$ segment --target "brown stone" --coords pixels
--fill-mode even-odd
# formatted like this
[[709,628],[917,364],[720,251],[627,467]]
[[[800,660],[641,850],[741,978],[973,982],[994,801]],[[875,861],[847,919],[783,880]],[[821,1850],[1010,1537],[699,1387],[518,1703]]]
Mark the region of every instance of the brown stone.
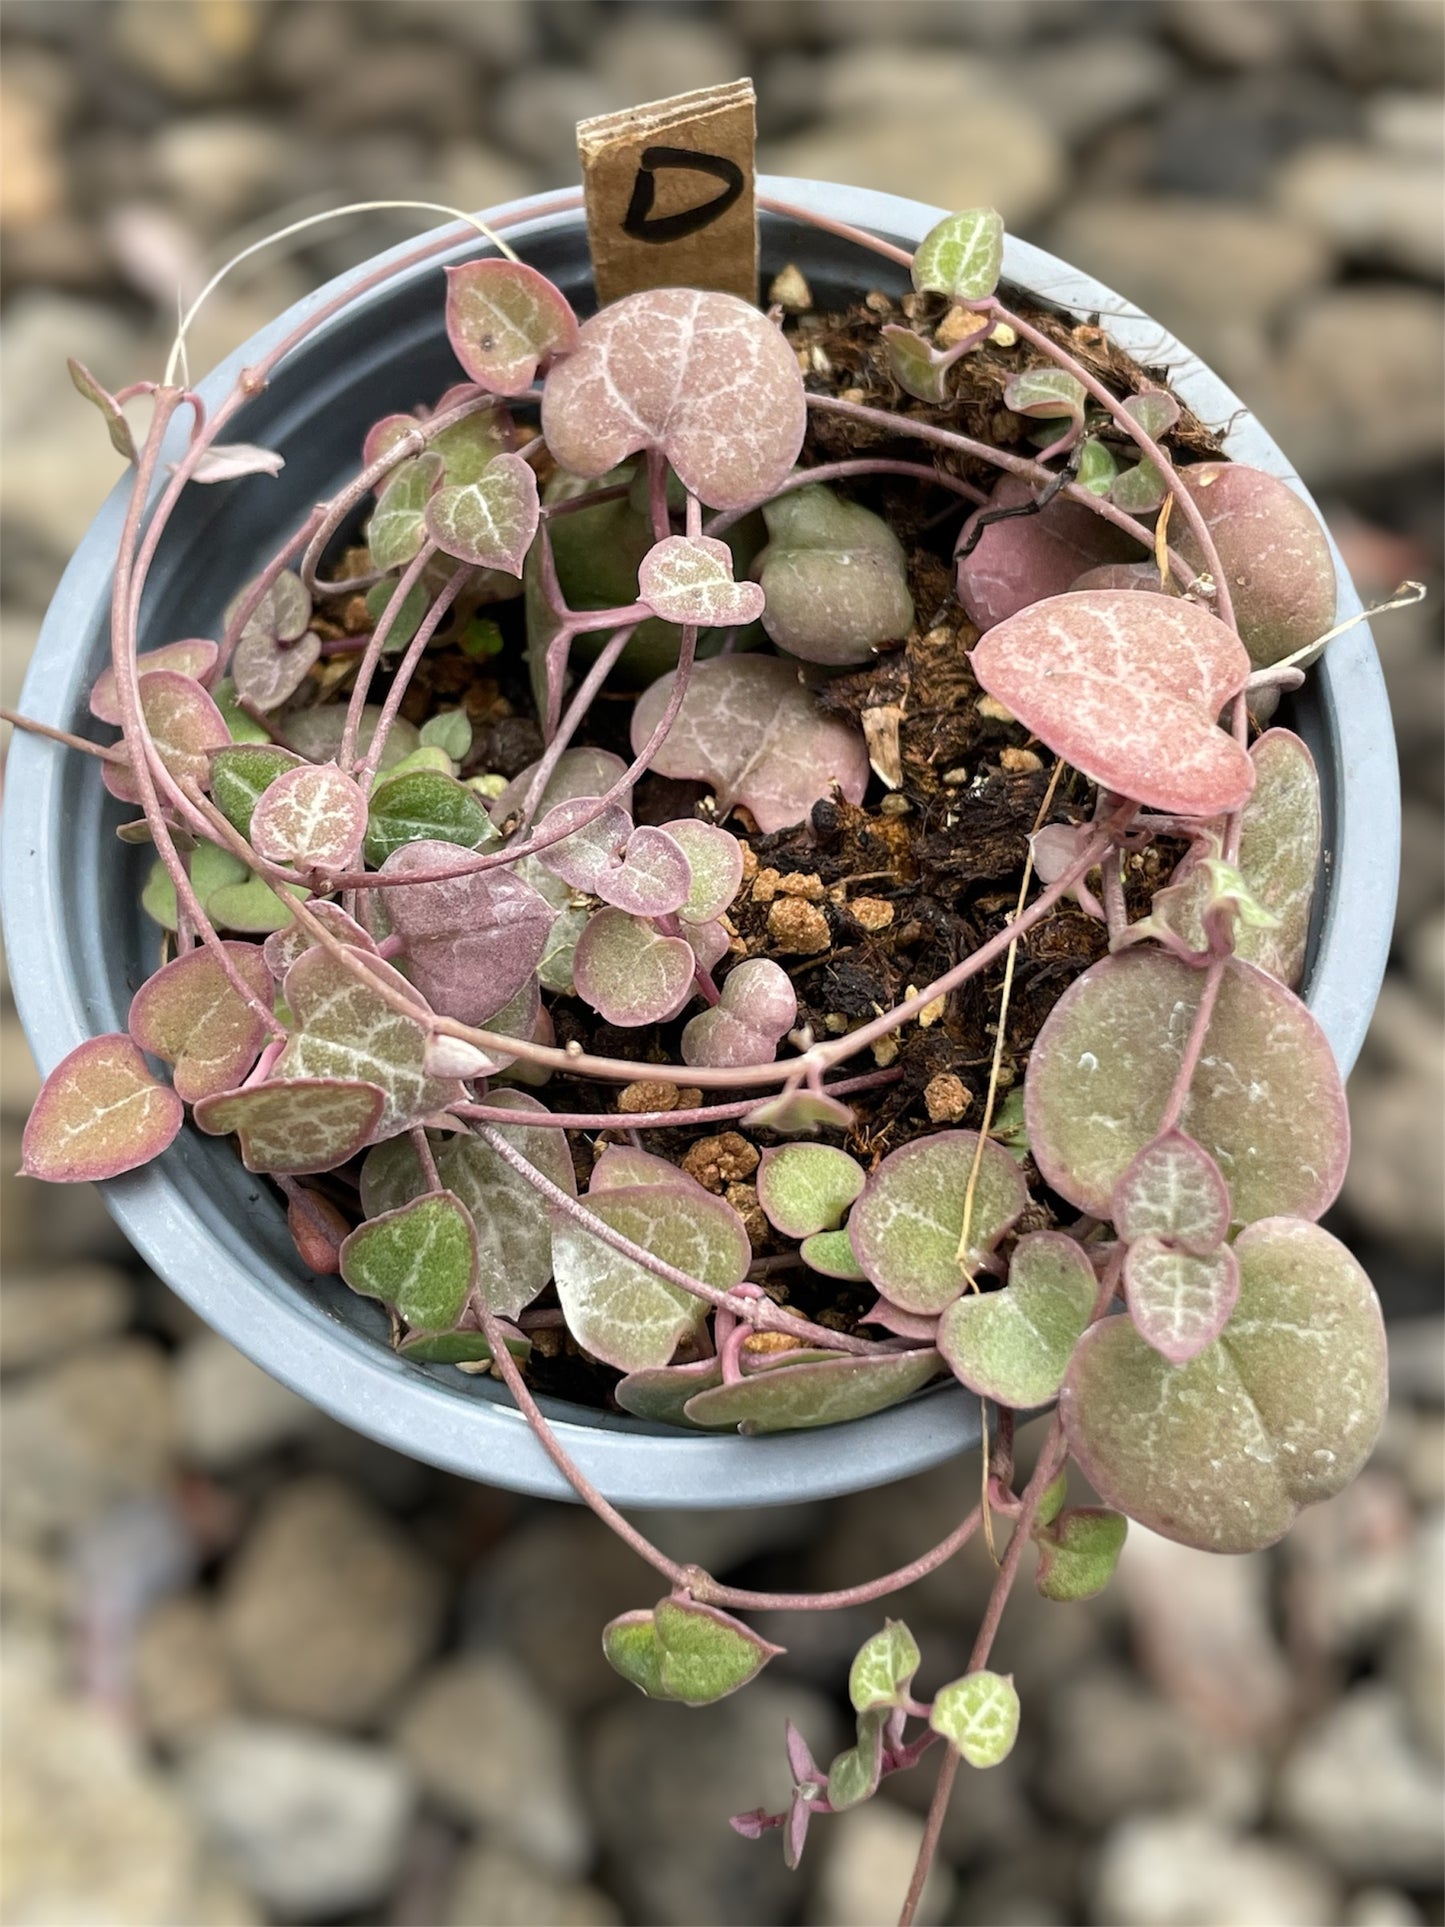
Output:
[[738,1133],[732,1131],[699,1140],[689,1149],[682,1162],[682,1168],[710,1191],[720,1194],[726,1185],[743,1183],[755,1171],[760,1161],[759,1151]]
[[625,1114],[633,1114],[672,1110],[679,1107],[678,1086],[654,1080],[639,1080],[628,1085],[619,1093],[618,1110]]
[[819,906],[796,898],[779,897],[773,904],[768,917],[768,931],[778,949],[784,953],[807,955],[820,953],[828,948],[831,940],[827,918]]
[[894,905],[885,899],[864,896],[853,899],[849,906],[852,916],[867,931],[876,932],[886,928],[893,923],[895,914]]
[[956,1123],[966,1116],[972,1102],[971,1094],[958,1076],[951,1073],[940,1073],[931,1079],[924,1090],[924,1099],[930,1120],[935,1123]]

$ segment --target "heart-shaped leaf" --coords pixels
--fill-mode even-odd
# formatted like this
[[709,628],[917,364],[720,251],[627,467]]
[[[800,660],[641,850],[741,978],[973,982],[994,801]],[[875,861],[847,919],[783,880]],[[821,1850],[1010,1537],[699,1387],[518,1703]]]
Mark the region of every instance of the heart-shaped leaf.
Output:
[[889,1154],[870,1177],[850,1217],[848,1229],[853,1249],[867,1276],[883,1295],[906,1311],[937,1313],[961,1294],[971,1273],[1025,1208],[1028,1192],[1014,1159],[991,1142],[985,1144],[974,1193],[967,1250],[961,1254],[965,1199],[978,1145],[978,1133],[957,1130],[921,1138]]
[[578,890],[587,892],[632,915],[650,917],[666,915],[683,907],[692,886],[691,868],[679,842],[666,832],[646,825],[635,830],[626,812],[612,805],[600,816],[592,816],[596,800],[584,798],[556,806],[538,825],[538,835],[548,835],[575,819],[583,823],[578,830],[541,852],[540,863]]
[[736,965],[722,985],[720,1003],[690,1020],[682,1032],[680,1054],[687,1065],[726,1068],[772,1062],[780,1039],[797,1021],[796,993],[785,971],[769,958],[749,958]]
[[421,746],[440,748],[455,766],[461,764],[470,754],[473,742],[473,728],[465,710],[458,708],[439,712],[420,727]]
[[710,508],[729,509],[760,501],[775,492],[798,458],[806,424],[805,387],[793,350],[778,328],[756,309],[730,294],[682,289],[647,290],[616,301],[582,325],[575,351],[551,370],[543,397],[542,428],[549,448],[562,467],[583,478],[599,478],[629,456],[647,448],[662,452],[687,489]]
[[856,1722],[857,1737],[855,1745],[835,1757],[830,1766],[827,1778],[827,1797],[830,1808],[835,1811],[844,1811],[869,1799],[876,1792],[882,1772],[885,1717],[882,1711],[861,1714]]
[[[347,704],[322,704],[287,715],[285,729],[288,745],[307,760],[317,762],[336,761],[341,751],[347,711]],[[378,767],[378,774],[386,774],[420,747],[418,733],[414,725],[397,716],[393,721],[385,741]],[[364,757],[370,749],[381,713],[380,705],[365,705],[356,741],[357,754]]]
[[800,1253],[808,1267],[823,1275],[855,1282],[866,1282],[866,1274],[856,1258],[846,1230],[833,1230],[814,1233],[803,1240],[800,1246]]
[[[1075,981],[1053,1008],[1034,1046],[1025,1087],[1029,1145],[1045,1181],[1081,1210],[1107,1218],[1115,1186],[1140,1152],[1155,1139],[1206,975],[1148,945],[1106,958]],[[1248,964],[1228,963],[1203,1049],[1204,1069],[1194,1079],[1179,1124],[1217,1163],[1230,1189],[1234,1221],[1243,1223],[1278,1214],[1318,1217],[1338,1193],[1348,1156],[1348,1117],[1341,1080],[1328,1041],[1308,1009],[1283,986]]]
[[[260,634],[279,642],[295,642],[307,630],[312,610],[312,598],[298,574],[288,570],[280,573],[267,587],[246,620],[241,635]],[[254,584],[248,583],[229,601],[224,614],[224,626],[229,628],[243,603],[248,597]]]
[[1065,417],[1082,424],[1087,394],[1077,378],[1063,369],[1042,366],[1024,370],[1010,377],[1004,388],[1004,404],[1013,412],[1029,417],[1047,419]]
[[[404,648],[414,637],[429,608],[431,599],[424,582],[416,582],[408,591],[392,620],[383,643],[383,656]],[[379,624],[388,608],[399,585],[399,577],[389,575],[371,586],[365,593],[365,606],[374,626]]]
[[[494,401],[432,437],[429,447],[443,458],[445,486],[461,486],[479,480],[492,460],[500,454],[514,452],[516,440],[515,427],[510,413],[502,403]],[[462,399],[478,397],[478,389],[463,386],[449,391],[438,403],[434,413],[440,413]]]
[[651,1698],[670,1700],[694,1707],[715,1703],[749,1683],[782,1648],[772,1645],[730,1614],[685,1598],[669,1597],[651,1611],[629,1612],[611,1621],[603,1631],[603,1652],[615,1671]]
[[1239,1267],[1233,1249],[1226,1244],[1201,1257],[1174,1248],[1158,1237],[1146,1236],[1129,1245],[1123,1276],[1126,1298],[1134,1325],[1146,1342],[1174,1365],[1186,1364],[1219,1336],[1233,1311],[1239,1292]]
[[849,1130],[857,1120],[850,1107],[825,1093],[798,1086],[779,1093],[754,1106],[741,1121],[745,1128],[770,1130],[783,1135],[813,1135],[820,1129]]
[[367,543],[374,566],[384,572],[403,567],[415,558],[427,537],[426,517],[428,502],[443,482],[444,464],[442,457],[431,449],[398,465],[381,492],[367,530]]
[[[190,676],[163,669],[146,672],[139,680],[140,707],[149,734],[165,768],[177,782],[203,786],[208,779],[211,754],[231,741],[225,721],[209,694]],[[139,802],[140,793],[126,766],[108,762],[101,767],[105,786],[124,801]]]
[[1207,817],[1240,806],[1253,788],[1255,770],[1245,750],[1215,722],[1223,703],[1241,688],[1249,673],[1249,656],[1226,625],[1195,604],[1109,591],[1085,591],[1048,598],[989,630],[970,655],[979,683],[1060,756],[1109,789],[1169,812]]
[[920,292],[938,292],[960,301],[980,301],[994,293],[1002,267],[1004,230],[1002,218],[993,208],[980,208],[953,213],[931,229],[916,249],[912,265],[913,286]]
[[[176,641],[137,655],[137,674],[141,676],[163,669],[203,682],[213,669],[218,659],[217,644],[203,637]],[[114,667],[107,667],[97,679],[90,692],[89,705],[91,714],[99,720],[116,727],[122,726]]]
[[935,347],[915,330],[888,323],[881,330],[891,371],[900,388],[913,398],[932,404],[942,404],[948,400],[947,370],[952,364],[953,357]]
[[[463,1133],[445,1138],[436,1149],[437,1168],[445,1184],[466,1204],[475,1226],[483,1303],[491,1314],[512,1320],[537,1297],[552,1274],[552,1226],[534,1187],[482,1138]],[[518,1123],[497,1126],[498,1134],[555,1185],[575,1196],[576,1181],[564,1131],[528,1123],[527,1118],[546,1114],[546,1107],[526,1093],[494,1089],[487,1096],[488,1106],[517,1112]]]
[[[489,1362],[493,1356],[492,1348],[483,1332],[467,1329],[409,1332],[396,1347],[398,1355],[418,1363],[444,1365],[468,1365]],[[524,1364],[531,1352],[531,1342],[520,1334],[506,1338],[506,1350]]]
[[394,929],[403,939],[409,972],[433,1008],[464,1023],[481,1023],[508,1003],[533,975],[550,933],[554,911],[537,890],[504,869],[473,873],[438,881],[423,880],[433,871],[455,862],[462,853],[454,844],[426,839],[406,844],[392,853],[382,866],[382,875],[416,877],[416,883],[387,891],[387,909]]
[[821,484],[783,494],[763,510],[771,539],[760,560],[760,580],[767,606],[762,612],[764,629],[779,647],[802,659],[834,665],[866,663],[879,643],[906,636],[914,617],[903,547],[885,520],[858,504],[844,501]]
[[[244,881],[249,873],[244,863],[230,852],[206,841],[199,841],[186,860],[187,874],[201,907],[209,913],[212,900],[220,890]],[[178,927],[177,899],[174,885],[162,862],[158,858],[150,870],[142,895],[142,907],[162,926],[174,933]]]
[[848,1683],[849,1697],[854,1710],[861,1714],[877,1709],[895,1709],[905,1706],[910,1696],[912,1684],[921,1662],[920,1650],[908,1627],[901,1621],[885,1620],[884,1628],[870,1637],[858,1651],[850,1668]]
[[1021,1705],[1011,1677],[980,1669],[947,1684],[936,1695],[930,1715],[930,1726],[947,1740],[968,1764],[980,1769],[997,1765],[1011,1752],[1017,1736]]
[[636,1416],[684,1428],[690,1426],[684,1410],[687,1401],[696,1393],[721,1384],[721,1364],[715,1357],[685,1365],[655,1368],[629,1374],[616,1385],[613,1394],[621,1409]]
[[289,770],[304,766],[300,758],[289,751],[271,743],[228,745],[216,751],[211,759],[210,788],[213,799],[226,818],[241,834],[249,839],[254,811],[261,797],[278,776]]
[[154,1078],[134,1042],[127,1036],[112,1034],[86,1040],[51,1070],[34,1102],[22,1138],[22,1174],[56,1183],[105,1180],[145,1164],[165,1150],[175,1138],[185,1117],[181,1097]]
[[803,1240],[816,1233],[835,1230],[864,1186],[865,1174],[857,1161],[835,1147],[810,1144],[791,1144],[765,1151],[755,1180],[759,1202],[770,1223],[785,1235]]
[[[553,1222],[553,1264],[558,1294],[571,1334],[586,1351],[625,1372],[667,1365],[681,1337],[698,1329],[707,1313],[706,1302],[662,1279],[603,1242],[571,1217],[558,1211]],[[612,1229],[674,1267],[721,1291],[731,1291],[742,1281],[753,1255],[738,1213],[720,1199],[695,1194],[675,1184],[653,1186],[628,1186],[588,1197],[588,1209]]]
[[651,924],[608,907],[592,916],[578,941],[572,962],[575,991],[610,1024],[631,1028],[660,1021],[677,1011],[690,994],[696,962],[690,946],[679,938],[660,935]]
[[743,625],[753,622],[763,613],[764,591],[754,582],[734,582],[732,552],[724,542],[705,537],[669,536],[652,548],[640,563],[637,595],[658,616],[668,621],[705,627]]
[[424,1066],[427,1026],[420,1016],[412,1019],[382,997],[380,984],[414,997],[406,980],[378,958],[367,958],[365,978],[319,947],[303,954],[288,972],[282,990],[297,1026],[276,1067],[279,1078],[363,1081],[381,1088],[385,1103],[372,1137],[388,1137],[443,1110],[464,1096],[460,1083],[426,1076]]
[[509,453],[495,456],[479,479],[459,486],[443,486],[428,500],[425,510],[425,531],[444,553],[479,567],[500,570],[519,578],[538,525],[540,511],[536,480],[531,467],[521,456]]
[[[1106,444],[1091,436],[1084,443],[1078,458],[1075,479],[1080,486],[1099,496],[1107,496],[1119,471],[1118,463]],[[1073,587],[1116,587],[1125,585],[1115,582],[1088,582],[1077,580]],[[1153,575],[1154,587],[1158,586],[1157,570]]]
[[[296,960],[313,946],[314,938],[294,920],[284,929],[267,936],[262,949],[271,976],[279,983]],[[311,915],[321,921],[339,941],[350,946],[375,954],[377,947],[369,932],[337,904],[326,900],[318,900],[309,906]]]
[[297,1176],[332,1170],[355,1156],[374,1135],[386,1111],[386,1092],[377,1084],[354,1078],[302,1075],[208,1096],[195,1105],[196,1126],[212,1135],[238,1135],[244,1166],[250,1171]]
[[1151,514],[1160,507],[1169,491],[1166,479],[1154,461],[1144,460],[1120,472],[1112,482],[1109,493],[1114,504],[1127,513],[1138,516]]
[[[596,799],[607,793],[625,772],[628,765],[612,752],[593,748],[582,748],[563,752],[545,786],[533,816],[541,817],[560,804],[582,798]],[[493,821],[500,826],[526,802],[539,765],[534,762],[508,784],[492,806]],[[619,793],[614,802],[621,810],[631,810],[631,788]]]
[[[1310,506],[1282,478],[1233,462],[1205,462],[1180,469],[1178,479],[1196,503],[1211,534],[1230,593],[1243,642],[1255,667],[1265,667],[1311,643],[1335,625],[1337,593],[1335,568],[1326,533]],[[1184,559],[1197,570],[1206,566],[1184,518],[1175,515],[1171,536]]]
[[667,1159],[638,1149],[631,1145],[607,1145],[594,1164],[588,1183],[589,1195],[632,1185],[678,1184],[684,1189],[699,1195],[707,1195],[706,1189],[696,1178]]
[[540,272],[517,261],[491,258],[447,268],[446,321],[448,340],[469,377],[482,387],[506,397],[524,394],[531,386],[539,367],[556,355],[570,355],[578,346],[579,332],[576,317],[562,292]]
[[447,773],[413,767],[380,781],[371,791],[364,848],[367,861],[377,868],[384,867],[388,858],[405,845],[422,842],[444,844],[462,850],[477,850],[501,841],[480,797]]
[[[863,737],[851,724],[822,716],[792,665],[777,658],[737,655],[696,664],[675,721],[652,761],[655,773],[712,784],[723,812],[741,802],[765,833],[797,824],[837,785],[848,802],[861,802],[870,769]],[[631,736],[635,754],[646,744],[668,704],[675,672],[666,675],[644,692],[634,707]]]
[[367,799],[356,782],[333,763],[303,764],[280,773],[267,788],[254,810],[250,836],[256,855],[275,863],[306,869],[344,870],[359,859],[367,826]]
[[1179,401],[1165,389],[1147,389],[1123,399],[1123,410],[1156,442],[1179,422],[1181,411]]
[[[141,986],[132,1000],[128,1020],[129,1033],[140,1048],[172,1065],[174,1090],[187,1104],[239,1084],[258,1057],[267,1033],[262,1019],[238,994],[207,947],[200,946],[170,962]],[[224,946],[230,961],[256,998],[269,1010],[273,997],[272,979],[261,947],[231,942]]]
[[[731,905],[741,885],[743,869],[742,849],[737,839],[724,830],[693,819],[676,819],[661,826],[682,849],[692,872],[688,894],[678,913],[683,921],[694,926],[714,923]],[[727,948],[726,933],[722,950],[710,960],[715,963]],[[685,932],[695,944],[697,931]]]
[[350,1288],[394,1306],[408,1325],[429,1331],[441,1331],[456,1324],[479,1274],[477,1244],[470,1217],[462,1201],[446,1190],[419,1199],[365,1223],[352,1232],[341,1247],[341,1273]]
[[1167,1240],[1184,1251],[1204,1257],[1226,1238],[1231,1221],[1230,1194],[1218,1166],[1203,1148],[1184,1133],[1174,1129],[1146,1145],[1122,1175],[1112,1194],[1111,1216],[1121,1238],[1128,1243],[1149,1236]]
[[1112,1577],[1127,1536],[1128,1521],[1122,1514],[1102,1508],[1084,1507],[1061,1511],[1053,1521],[1032,1534],[1039,1548],[1035,1587],[1043,1597],[1058,1602],[1074,1602],[1092,1598],[1104,1591]]
[[735,1429],[745,1436],[820,1427],[867,1416],[903,1401],[940,1372],[943,1363],[936,1351],[928,1350],[884,1356],[842,1356],[825,1361],[782,1365],[753,1377],[696,1394],[685,1406],[686,1416],[696,1425]]
[[320,638],[310,630],[296,641],[283,643],[253,629],[249,626],[238,642],[231,661],[232,678],[239,695],[265,714],[279,709],[296,693],[320,658]]
[[1292,1218],[1268,1218],[1246,1228],[1233,1247],[1241,1270],[1237,1309],[1221,1337],[1185,1366],[1171,1365],[1121,1317],[1095,1324],[1077,1350],[1058,1406],[1070,1447],[1088,1480],[1106,1503],[1166,1537],[1219,1552],[1252,1552],[1281,1538],[1301,1507],[1331,1497],[1355,1477],[1375,1444],[1386,1402],[1384,1334],[1378,1302],[1362,1269],[1342,1244],[1318,1227]]
[[291,899],[304,899],[307,893],[301,886],[285,885],[279,894],[259,877],[250,873],[241,880],[229,883],[213,891],[205,903],[207,914],[218,928],[262,936],[288,927],[292,923]]
[[958,597],[970,619],[984,631],[1044,599],[1066,593],[1081,574],[1100,564],[1136,560],[1139,546],[1086,506],[1060,494],[1038,509],[1036,489],[1026,480],[1006,473],[996,482],[982,516],[1006,509],[1014,513],[987,523],[971,515],[961,530],[957,574]]
[[1094,1273],[1079,1244],[1060,1232],[1036,1232],[1019,1240],[1010,1262],[1008,1284],[999,1290],[959,1298],[944,1311],[938,1330],[938,1346],[957,1377],[972,1390],[1004,1406],[1022,1411],[1044,1405],[1058,1393],[1075,1346],[1088,1325],[1098,1288]]

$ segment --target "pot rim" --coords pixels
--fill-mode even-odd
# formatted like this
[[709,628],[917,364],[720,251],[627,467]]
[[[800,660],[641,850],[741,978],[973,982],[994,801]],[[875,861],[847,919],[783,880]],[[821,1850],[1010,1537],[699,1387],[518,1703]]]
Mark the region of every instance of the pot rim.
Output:
[[[346,1426],[443,1469],[536,1496],[571,1499],[573,1493],[513,1406],[475,1394],[492,1385],[414,1366],[331,1316],[313,1296],[278,1293],[209,1229],[175,1181],[172,1151],[156,1163],[99,1187],[108,1209],[139,1254],[214,1328],[266,1371]],[[900,1406],[838,1428],[746,1439],[657,1428],[555,1402],[543,1406],[570,1456],[614,1504],[715,1509],[832,1497],[920,1473],[979,1443],[980,1403],[958,1386],[939,1386]],[[1336,641],[1316,670],[1332,765],[1320,768],[1325,791],[1354,804],[1337,812],[1331,848],[1333,868],[1315,943],[1307,997],[1346,1073],[1358,1052],[1385,969],[1398,864],[1399,796],[1393,731],[1382,676],[1366,624]],[[57,774],[68,751],[37,736],[14,733],[3,832],[5,930],[17,1009],[43,1073],[99,1027],[79,985],[59,913],[62,893]],[[1172,383],[1202,420],[1233,423],[1224,441],[1230,455],[1275,473],[1310,499],[1284,455],[1223,382],[1164,330],[1101,283],[1011,235],[1006,240],[1004,277],[1036,297],[1106,319],[1109,333],[1140,360],[1169,365]],[[20,702],[28,715],[65,725],[63,671],[75,635],[92,632],[98,576],[108,588],[129,484],[122,478],[72,557],[45,619]],[[761,175],[759,193],[914,245],[948,210],[865,189]],[[247,341],[198,386],[209,407],[228,392],[237,375],[309,312],[385,262],[414,253],[420,236],[340,276]],[[475,252],[475,239],[461,238],[455,248],[402,272],[368,298],[382,304],[398,286]],[[578,209],[539,215],[508,232],[520,244],[584,222]],[[1333,542],[1343,620],[1361,607]],[[488,211],[493,216],[555,204],[555,195],[536,195]]]

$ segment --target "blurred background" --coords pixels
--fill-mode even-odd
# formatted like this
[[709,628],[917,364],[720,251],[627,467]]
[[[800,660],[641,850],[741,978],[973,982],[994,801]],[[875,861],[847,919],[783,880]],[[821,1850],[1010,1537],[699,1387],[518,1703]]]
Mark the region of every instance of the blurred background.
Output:
[[[1372,1468],[1268,1557],[1212,1561],[1135,1531],[1111,1593],[1091,1606],[1051,1607],[1021,1587],[996,1652],[1024,1694],[1024,1733],[1006,1765],[959,1786],[926,1916],[963,1927],[1399,1927],[1442,1920],[1442,1169],[1441,562],[1444,9],[1438,0],[765,0],[633,5],[577,0],[5,0],[1,72],[0,689],[13,705],[48,596],[117,468],[63,364],[74,353],[111,387],[159,371],[176,303],[261,222],[363,197],[419,196],[475,208],[574,179],[577,118],[749,73],[758,87],[762,167],[888,189],[951,207],[981,204],[1141,303],[1216,366],[1264,418],[1320,498],[1366,600],[1418,576],[1432,601],[1377,624],[1404,763],[1405,855],[1395,961],[1351,1094],[1357,1149],[1335,1225],[1372,1268],[1393,1319],[1394,1409]],[[931,1769],[814,1833],[802,1876],[726,1830],[729,1811],[780,1800],[783,1718],[796,1719],[822,1758],[841,1740],[840,1687],[873,1613],[760,1624],[790,1649],[748,1692],[705,1714],[649,1705],[609,1675],[597,1639],[604,1618],[653,1599],[654,1582],[591,1518],[450,1480],[337,1428],[262,1376],[136,1266],[95,1197],[10,1179],[35,1077],[7,1000],[0,1039],[3,1204],[0,1920],[98,1927],[341,1921],[426,1927],[578,1927],[611,1922],[862,1927],[892,1919],[918,1840]],[[850,1584],[931,1544],[971,1500],[973,1463],[828,1507],[652,1520],[669,1549],[753,1586]],[[262,257],[212,300],[191,338],[198,373],[323,278],[429,223],[375,215],[332,228],[306,252]],[[978,1548],[893,1605],[922,1640],[928,1687],[960,1671],[991,1573]]]

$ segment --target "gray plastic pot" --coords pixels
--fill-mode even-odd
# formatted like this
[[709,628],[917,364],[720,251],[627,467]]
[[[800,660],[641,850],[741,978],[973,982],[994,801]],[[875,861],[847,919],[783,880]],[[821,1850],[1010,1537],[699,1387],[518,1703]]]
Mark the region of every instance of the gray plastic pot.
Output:
[[[569,1490],[497,1384],[397,1359],[376,1306],[301,1268],[272,1188],[243,1170],[232,1144],[187,1129],[155,1165],[102,1186],[108,1208],[147,1263],[208,1322],[268,1372],[344,1423],[401,1451],[465,1476],[536,1495],[569,1497]],[[470,254],[466,243],[392,279],[311,335],[227,432],[286,454],[282,475],[187,491],[162,544],[145,602],[144,647],[182,634],[218,634],[223,603],[313,502],[331,495],[355,468],[367,424],[439,394],[458,374],[444,335],[441,264]],[[147,853],[114,840],[120,807],[106,796],[90,760],[19,732],[11,748],[4,827],[5,925],[16,1004],[43,1072],[90,1035],[124,1029],[130,995],[154,963],[155,931],[138,906]],[[1369,630],[1362,625],[1332,646],[1288,716],[1313,747],[1323,779],[1327,872],[1307,976],[1307,997],[1346,1072],[1355,1059],[1381,982],[1391,927],[1398,858],[1398,781],[1389,709]],[[548,1410],[567,1449],[604,1493],[621,1505],[718,1508],[805,1500],[881,1485],[937,1464],[978,1444],[979,1401],[956,1386],[937,1386],[906,1405],[838,1429],[759,1439],[696,1435],[554,1402]],[[21,705],[33,718],[85,733],[88,688],[107,659],[110,581],[129,483],[111,495],[71,562],[42,629]],[[1165,332],[1105,287],[1040,250],[1010,238],[1004,272],[1014,286],[1082,313],[1102,311],[1116,340],[1153,366],[1166,365],[1182,396],[1203,420],[1232,423],[1228,452],[1299,485],[1284,455],[1223,384]],[[821,302],[841,304],[863,287],[907,285],[901,270],[821,230],[768,214],[762,224],[764,277],[795,260]],[[880,193],[768,178],[762,192],[912,246],[943,211]],[[555,279],[583,312],[593,306],[582,215],[572,212],[539,216],[508,234],[523,257]],[[210,403],[308,312],[361,277],[360,269],[299,305],[245,345],[200,387]],[[1340,565],[1341,616],[1360,607]]]

